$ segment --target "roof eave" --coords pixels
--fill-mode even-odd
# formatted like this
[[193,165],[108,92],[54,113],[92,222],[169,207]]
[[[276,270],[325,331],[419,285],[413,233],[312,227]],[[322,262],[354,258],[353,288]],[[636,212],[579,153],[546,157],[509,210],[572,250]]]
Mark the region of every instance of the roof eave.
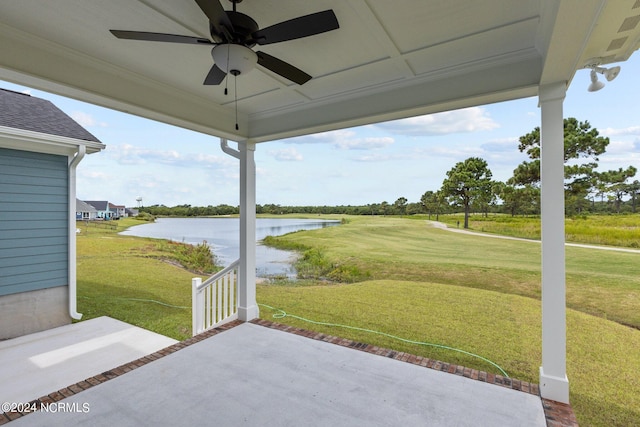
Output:
[[106,146],[102,143],[65,137],[2,126],[0,126],[0,147],[26,151],[39,152],[60,155],[72,155],[76,153],[79,146],[85,146],[87,155],[103,150]]

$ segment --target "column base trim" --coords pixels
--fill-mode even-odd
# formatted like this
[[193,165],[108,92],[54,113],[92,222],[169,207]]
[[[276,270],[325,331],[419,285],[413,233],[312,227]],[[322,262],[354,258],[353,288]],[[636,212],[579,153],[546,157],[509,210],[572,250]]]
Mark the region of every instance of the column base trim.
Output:
[[238,319],[247,322],[259,318],[259,309],[257,305],[252,305],[248,307],[244,307],[240,306],[238,308]]
[[569,404],[569,381],[565,374],[564,378],[545,374],[543,367],[540,367],[540,373],[539,388],[541,397],[547,399],[562,403]]

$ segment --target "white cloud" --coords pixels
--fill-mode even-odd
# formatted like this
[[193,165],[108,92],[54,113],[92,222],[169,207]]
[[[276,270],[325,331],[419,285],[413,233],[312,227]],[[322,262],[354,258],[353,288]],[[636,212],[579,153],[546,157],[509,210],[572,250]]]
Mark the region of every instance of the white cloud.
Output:
[[387,154],[373,153],[371,154],[354,157],[352,160],[360,162],[383,162],[387,161],[392,160],[392,156],[391,156]]
[[604,170],[617,169],[621,167],[626,168],[630,165],[637,166],[640,162],[640,139],[636,138],[634,141],[618,140],[611,140],[609,144],[606,148],[606,152],[598,157],[599,170]]
[[621,154],[625,155],[631,152],[638,150],[640,147],[640,141],[636,140],[635,142],[631,141],[610,140],[610,144],[606,147],[606,151],[603,155],[599,156],[601,159],[613,154]]
[[333,145],[340,149],[355,150],[372,150],[386,147],[394,143],[394,139],[390,137],[366,137],[362,138],[351,138],[341,139],[334,142]]
[[626,169],[629,166],[633,166],[638,167],[638,164],[640,164],[640,153],[636,154],[625,155],[627,156],[622,155],[616,156],[605,156],[601,157],[598,163],[598,171],[612,170],[616,170],[620,168]]
[[370,137],[360,136],[354,130],[344,129],[315,134],[291,139],[286,142],[291,143],[299,143],[303,144],[312,143],[321,143],[333,145],[334,147],[345,150],[374,150],[384,148],[390,146],[396,141],[391,137]]
[[482,131],[486,131],[498,128],[499,124],[492,119],[486,110],[480,107],[471,107],[471,108],[403,119],[395,121],[378,124],[376,126],[387,131],[398,134],[416,136],[424,136],[441,135],[457,133],[466,133]]
[[600,134],[604,136],[608,136],[629,135],[640,135],[640,126],[628,126],[630,127],[617,129],[613,128],[606,128],[600,130]]
[[437,157],[442,157],[454,159],[463,160],[469,157],[482,157],[484,151],[478,146],[443,145],[433,145],[435,146],[430,146],[423,150],[416,150],[417,152],[421,152],[426,158]]
[[354,137],[356,134],[356,132],[349,130],[337,130],[333,131],[324,132],[292,138],[288,139],[283,142],[290,144],[331,144],[340,139]]
[[94,117],[87,113],[79,111],[73,111],[70,115],[77,123],[84,127],[94,127],[96,126],[101,127],[107,127],[107,123],[97,121]]
[[201,153],[194,154],[189,154],[184,156],[184,159],[188,164],[184,166],[195,164],[206,167],[219,166],[231,166],[234,164],[232,160],[222,157],[214,155]]
[[366,162],[407,161],[412,162],[418,160],[428,161],[433,159],[433,152],[432,148],[414,148],[416,147],[410,149],[392,152],[375,152],[363,154],[351,157],[351,160],[359,162]]
[[110,145],[104,151],[119,163],[127,165],[158,164],[171,165],[179,167],[205,167],[220,166],[224,167],[232,165],[232,161],[224,157],[201,153],[181,153],[175,150],[156,150],[137,147],[130,144]]
[[289,148],[285,148],[276,150],[271,150],[267,153],[274,158],[279,161],[303,161],[303,155],[297,151],[293,146]]
[[484,150],[490,152],[518,152],[518,138],[509,138],[497,139],[491,140],[486,143],[481,144],[480,147]]
[[132,145],[128,144],[116,145],[110,144],[105,147],[104,152],[119,163],[127,165],[137,165],[146,163],[141,156],[141,152],[142,150]]
[[108,173],[92,170],[85,170],[79,167],[78,171],[78,175],[79,175],[84,178],[90,179],[101,180],[106,180],[111,178],[111,177]]

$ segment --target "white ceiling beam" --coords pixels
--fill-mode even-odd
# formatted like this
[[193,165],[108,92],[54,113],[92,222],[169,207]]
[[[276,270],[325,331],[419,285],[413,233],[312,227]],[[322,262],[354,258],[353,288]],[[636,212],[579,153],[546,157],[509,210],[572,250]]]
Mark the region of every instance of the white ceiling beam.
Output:
[[378,122],[472,106],[537,95],[538,78],[541,66],[539,57],[531,56],[516,63],[487,66],[483,69],[475,69],[471,76],[467,73],[447,74],[438,79],[424,79],[420,85],[406,82],[381,88],[374,92],[366,91],[347,99],[328,100],[293,110],[283,111],[278,114],[252,118],[250,137],[258,142],[280,139],[298,135],[303,130],[307,133],[311,133]]

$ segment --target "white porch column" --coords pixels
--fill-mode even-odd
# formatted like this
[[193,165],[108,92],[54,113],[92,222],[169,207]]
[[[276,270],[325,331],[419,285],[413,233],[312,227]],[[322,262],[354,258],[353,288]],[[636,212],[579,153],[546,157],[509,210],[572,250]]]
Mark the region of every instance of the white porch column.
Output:
[[256,171],[254,156],[256,143],[248,141],[238,143],[240,164],[240,258],[238,278],[238,316],[240,320],[247,321],[257,318],[259,314],[256,298],[256,278],[255,274],[256,262]]
[[540,391],[541,397],[569,404],[569,383],[566,374],[566,326],[565,273],[564,186],[564,147],[563,102],[566,91],[566,82],[560,82],[539,87],[539,99],[541,110],[541,211],[542,233],[542,365],[540,369]]

